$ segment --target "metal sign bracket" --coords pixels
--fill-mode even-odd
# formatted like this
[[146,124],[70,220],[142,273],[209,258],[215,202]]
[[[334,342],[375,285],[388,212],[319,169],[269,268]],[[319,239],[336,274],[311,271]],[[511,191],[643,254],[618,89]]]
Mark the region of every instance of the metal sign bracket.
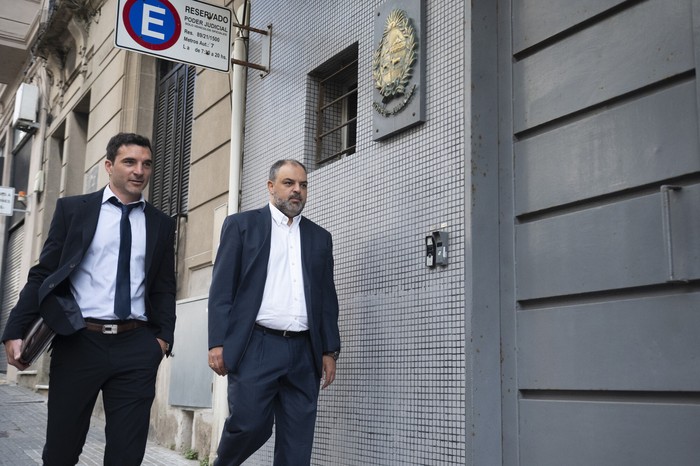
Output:
[[262,41],[261,64],[258,64],[247,61],[231,58],[231,64],[249,67],[261,71],[260,77],[262,78],[266,76],[270,73],[271,53],[271,47],[272,25],[268,25],[266,30],[256,28],[240,24],[234,24],[231,26],[244,30],[257,33],[263,36]]

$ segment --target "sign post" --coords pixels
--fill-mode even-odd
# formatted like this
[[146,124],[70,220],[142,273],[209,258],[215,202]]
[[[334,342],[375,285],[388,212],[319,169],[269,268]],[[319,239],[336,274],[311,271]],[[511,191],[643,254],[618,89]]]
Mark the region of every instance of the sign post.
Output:
[[117,24],[115,36],[115,47],[225,72],[230,71],[231,13],[229,9],[194,0],[117,0]]

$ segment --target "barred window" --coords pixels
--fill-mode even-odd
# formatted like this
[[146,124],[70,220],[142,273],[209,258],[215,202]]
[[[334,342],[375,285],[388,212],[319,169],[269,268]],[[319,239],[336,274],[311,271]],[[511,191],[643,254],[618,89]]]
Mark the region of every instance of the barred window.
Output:
[[315,149],[315,161],[317,166],[321,166],[345,156],[356,152],[357,114],[358,52],[357,43],[334,57],[311,73],[312,81],[317,87],[316,99]]

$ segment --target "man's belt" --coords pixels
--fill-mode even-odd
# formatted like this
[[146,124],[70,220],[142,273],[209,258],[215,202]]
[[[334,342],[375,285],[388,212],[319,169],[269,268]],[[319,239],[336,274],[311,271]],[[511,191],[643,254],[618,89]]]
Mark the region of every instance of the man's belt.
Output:
[[274,335],[281,336],[286,338],[290,338],[308,335],[309,331],[295,331],[283,330],[271,329],[263,326],[256,323],[255,326],[256,328],[261,330],[266,333],[269,333]]
[[138,328],[148,326],[148,322],[140,320],[130,320],[125,322],[121,321],[120,323],[99,323],[86,320],[86,329],[92,331],[104,334],[118,334]]

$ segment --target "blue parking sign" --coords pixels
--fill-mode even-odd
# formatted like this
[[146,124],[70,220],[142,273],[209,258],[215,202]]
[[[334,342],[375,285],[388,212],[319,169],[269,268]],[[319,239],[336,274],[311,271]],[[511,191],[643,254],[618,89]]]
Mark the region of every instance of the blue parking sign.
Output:
[[117,0],[116,28],[114,45],[119,48],[224,72],[229,72],[231,63],[230,59],[232,14],[229,8],[217,6],[198,0]]
[[123,12],[123,19],[125,27],[131,38],[143,47],[153,50],[162,50],[171,47],[178,39],[182,30],[179,14],[173,5],[167,0],[127,0]]

